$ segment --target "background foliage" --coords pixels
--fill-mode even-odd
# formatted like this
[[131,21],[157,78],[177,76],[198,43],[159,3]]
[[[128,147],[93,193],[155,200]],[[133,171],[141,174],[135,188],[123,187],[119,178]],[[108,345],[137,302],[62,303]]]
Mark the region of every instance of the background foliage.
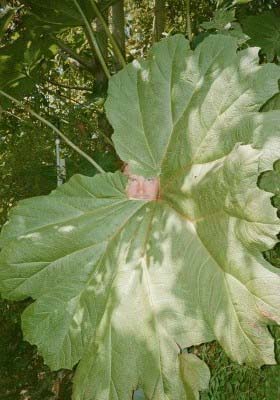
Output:
[[[38,121],[30,118],[27,107],[31,107],[58,127],[76,144],[99,163],[107,172],[121,168],[121,164],[110,141],[112,130],[105,116],[103,105],[106,97],[107,79],[94,50],[83,21],[72,0],[24,0],[0,1],[0,88],[24,102],[21,108],[0,97],[0,226],[6,221],[9,210],[19,199],[49,193],[56,185],[55,134]],[[252,45],[261,47],[260,63],[272,61],[278,65],[280,54],[279,42],[280,28],[279,0],[227,1],[204,0],[190,1],[190,14],[187,0],[121,0],[111,1],[107,0],[98,2],[105,20],[109,23],[128,62],[140,56],[145,56],[152,43],[164,36],[180,32],[188,36],[188,16],[191,22],[192,44],[193,48],[208,35],[220,32],[239,37],[240,48]],[[50,372],[36,352],[35,348],[22,341],[20,326],[20,314],[27,304],[0,301],[0,323],[3,330],[0,341],[0,398],[4,400],[69,399],[71,391],[71,371]],[[202,357],[210,367],[212,376],[209,393],[203,394],[203,399],[276,400],[280,398],[280,366],[266,367],[256,370],[232,363],[216,343],[201,346],[192,350]],[[92,24],[99,47],[112,75],[121,67],[100,23],[87,0],[80,0],[79,4]],[[92,176],[96,173],[94,167],[63,143],[62,152],[66,160],[67,178],[77,172]],[[275,193],[273,204],[280,209],[280,169],[278,163],[273,171],[259,178],[261,188]],[[280,252],[279,245],[265,255],[275,266],[280,266]],[[266,111],[280,107],[279,95],[265,105]],[[276,351],[279,362],[280,338],[277,328],[272,328],[276,339]]]

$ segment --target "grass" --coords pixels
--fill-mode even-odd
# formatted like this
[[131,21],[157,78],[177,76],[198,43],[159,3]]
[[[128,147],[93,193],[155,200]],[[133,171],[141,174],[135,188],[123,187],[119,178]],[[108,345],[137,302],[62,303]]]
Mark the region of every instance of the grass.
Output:
[[[264,366],[258,370],[244,365],[240,365],[231,361],[219,345],[215,342],[212,343],[203,345],[195,348],[194,352],[204,360],[210,368],[211,372],[211,376],[210,387],[208,393],[203,393],[201,397],[202,400],[280,400],[280,365],[270,366]],[[270,330],[275,338],[275,351],[277,360],[279,363],[280,349],[280,328],[274,327]]]

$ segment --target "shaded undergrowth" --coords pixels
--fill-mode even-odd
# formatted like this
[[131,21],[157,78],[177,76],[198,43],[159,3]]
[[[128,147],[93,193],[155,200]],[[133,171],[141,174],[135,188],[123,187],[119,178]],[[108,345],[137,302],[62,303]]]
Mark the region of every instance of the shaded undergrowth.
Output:
[[71,381],[72,373],[69,371],[51,372],[48,367],[44,365],[43,360],[37,353],[36,348],[23,340],[22,336],[20,318],[21,313],[28,304],[28,301],[20,302],[9,302],[0,300],[0,324],[1,328],[0,343],[0,400],[71,400]]

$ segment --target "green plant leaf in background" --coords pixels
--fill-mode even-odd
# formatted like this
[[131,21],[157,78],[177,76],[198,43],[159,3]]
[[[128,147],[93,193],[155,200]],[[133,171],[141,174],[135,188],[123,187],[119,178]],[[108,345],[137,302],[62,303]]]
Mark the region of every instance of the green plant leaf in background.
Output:
[[217,8],[225,5],[225,3],[228,4],[226,3],[231,3],[232,7],[233,6],[241,4],[246,4],[252,1],[253,0],[236,0],[232,1],[220,0],[216,0],[217,6]]
[[221,33],[225,35],[231,36],[237,39],[238,45],[241,46],[243,45],[250,39],[249,36],[244,33],[241,26],[238,22],[232,22],[228,28],[229,29],[225,29],[220,32]]
[[[273,205],[279,210],[278,213],[280,212],[280,165],[279,161],[275,163],[273,171],[267,171],[262,174],[259,180],[259,184],[262,189],[275,194],[272,200]],[[277,243],[274,248],[265,252],[265,255],[271,264],[279,268],[280,266],[280,243]],[[277,93],[266,103],[262,109],[262,111],[280,110],[280,93]]]
[[[53,30],[59,30],[75,26],[79,26],[84,25],[84,22],[73,1],[74,0],[62,0],[58,1],[54,0],[24,0],[24,4],[30,9],[30,13],[39,21],[38,23],[44,24],[48,27],[49,26]],[[90,0],[79,0],[79,4],[82,8],[85,13],[90,20],[94,18],[95,16]],[[107,0],[100,2],[100,8],[101,12],[104,11],[118,0]]]
[[17,8],[7,7],[1,12],[0,13],[0,38],[1,40],[3,36],[8,28],[11,21],[17,11]]
[[252,1],[253,0],[234,0],[233,3],[233,5],[244,4],[246,4]]
[[243,31],[252,39],[248,42],[253,46],[257,46],[260,47],[267,57],[268,61],[272,61],[276,57],[280,57],[280,15],[275,11],[268,11],[258,15],[254,16],[250,16],[242,20],[242,25]]
[[1,293],[4,297],[15,300],[31,297],[36,301],[23,313],[23,328],[25,339],[36,345],[51,369],[70,368],[79,362],[74,379],[73,400],[129,400],[138,388],[151,400],[190,400],[198,398],[198,391],[206,389],[210,377],[206,365],[195,356],[178,350],[216,339],[234,361],[256,366],[275,363],[273,340],[266,325],[280,322],[280,271],[266,261],[261,253],[276,245],[280,224],[270,198],[272,194],[257,187],[258,176],[263,172],[271,170],[280,153],[280,111],[260,113],[259,108],[278,91],[279,68],[274,64],[259,66],[258,49],[248,49],[237,52],[237,40],[221,35],[209,36],[193,52],[184,36],[176,35],[154,45],[147,60],[134,62],[110,79],[107,114],[115,130],[113,139],[120,157],[129,164],[133,172],[147,177],[158,176],[160,180],[160,198],[155,201],[127,199],[126,192],[127,179],[121,172],[101,174],[92,178],[77,175],[50,195],[21,201],[11,214],[10,222],[4,226],[1,237],[0,270]]
[[280,195],[280,161],[277,161],[274,166],[274,170],[272,171],[267,171],[263,173],[260,180],[262,189],[275,194],[276,195]]
[[[41,61],[43,61],[44,57],[53,57],[57,51],[57,47],[49,36],[37,35],[32,29],[28,29],[20,34],[10,43],[0,48],[0,89],[5,91],[15,97],[20,99],[29,94],[35,87],[40,71]],[[2,107],[11,104],[2,97],[1,96],[0,103]]]
[[[235,21],[235,10],[233,9],[228,10],[224,9],[219,9],[215,11],[214,16],[212,20],[208,22],[208,21],[201,24],[201,27],[206,30],[210,30],[211,32],[216,31],[216,32],[227,36],[231,36],[237,39],[239,46],[242,46],[245,42],[249,40],[249,36],[248,36],[243,32],[240,24]],[[197,42],[197,37],[195,42]],[[201,35],[204,33],[200,34]]]
[[[266,171],[260,176],[259,181],[259,185],[262,189],[272,193],[275,195],[272,199],[272,204],[280,211],[280,161],[278,160],[274,165],[274,169],[271,171]],[[265,252],[265,256],[269,261],[273,265],[280,268],[280,243],[277,243],[274,248]]]
[[[56,1],[52,0],[41,1],[25,0],[22,5],[25,14],[21,16],[21,23],[23,28],[16,36],[14,40],[0,48],[0,89],[17,98],[21,99],[32,92],[38,82],[38,76],[41,71],[41,62],[44,58],[51,59],[57,54],[58,48],[56,44],[56,40],[51,36],[73,27],[85,25],[73,1],[71,0]],[[0,21],[0,36],[3,35],[16,11],[16,9],[6,8]],[[80,0],[79,3],[89,19],[93,20],[95,16],[90,0]],[[101,3],[101,11],[105,10],[117,0],[107,0]],[[1,97],[0,103],[3,108],[10,106],[10,102]]]
[[220,30],[224,29],[227,25],[234,21],[235,21],[235,10],[233,9],[231,10],[219,9],[214,12],[214,14],[213,18],[211,21],[207,22],[203,22],[201,25],[204,29],[209,30],[211,29]]

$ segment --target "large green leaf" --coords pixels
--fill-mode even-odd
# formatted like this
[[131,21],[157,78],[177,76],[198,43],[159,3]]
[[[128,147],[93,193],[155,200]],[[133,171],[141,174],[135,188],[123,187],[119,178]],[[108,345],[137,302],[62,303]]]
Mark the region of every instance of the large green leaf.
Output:
[[199,391],[207,390],[210,378],[210,372],[206,364],[193,354],[189,354],[185,349],[179,356],[180,362],[181,372],[185,385],[185,389],[188,397],[187,398],[191,400],[199,400]]
[[194,52],[190,50],[188,42],[180,35],[172,37],[172,40],[155,45],[147,61],[139,63],[137,60],[111,79],[107,109],[108,116],[115,129],[114,140],[118,152],[123,160],[131,163],[134,172],[148,176],[161,175],[162,182],[185,165],[199,164],[215,160],[232,150],[234,145],[239,142],[248,143],[252,137],[252,130],[247,127],[252,118],[251,114],[258,111],[262,104],[278,92],[279,67],[272,65],[259,66],[258,48],[249,48],[236,54],[237,40],[223,35],[210,36],[203,41]]
[[248,42],[252,45],[260,47],[267,57],[270,62],[275,57],[280,57],[280,16],[273,11],[268,11],[256,16],[250,16],[246,18],[242,21],[242,25],[244,32],[252,39]]
[[258,112],[261,106],[278,91],[279,68],[274,65],[259,66],[257,49],[247,49],[237,53],[237,41],[227,36],[210,36],[192,52],[183,36],[177,35],[154,46],[147,60],[134,62],[110,80],[107,114],[115,129],[113,140],[122,159],[130,164],[133,172],[149,177],[159,175],[161,185],[160,198],[155,201],[127,199],[126,192],[127,179],[121,172],[102,174],[92,178],[76,176],[50,195],[22,201],[13,211],[9,222],[2,230],[0,265],[1,290],[4,297],[16,300],[30,296],[36,300],[23,314],[23,327],[25,338],[36,345],[52,369],[69,368],[79,362],[74,380],[73,400],[130,400],[134,391],[140,387],[149,400],[190,400],[198,398],[198,391],[207,388],[209,373],[205,364],[194,356],[178,349],[217,339],[232,359],[256,366],[275,363],[273,341],[266,324],[280,322],[280,278],[277,270],[261,254],[275,245],[280,224],[270,200],[272,194],[257,187],[258,176],[263,172],[271,170],[280,153],[280,111]]

